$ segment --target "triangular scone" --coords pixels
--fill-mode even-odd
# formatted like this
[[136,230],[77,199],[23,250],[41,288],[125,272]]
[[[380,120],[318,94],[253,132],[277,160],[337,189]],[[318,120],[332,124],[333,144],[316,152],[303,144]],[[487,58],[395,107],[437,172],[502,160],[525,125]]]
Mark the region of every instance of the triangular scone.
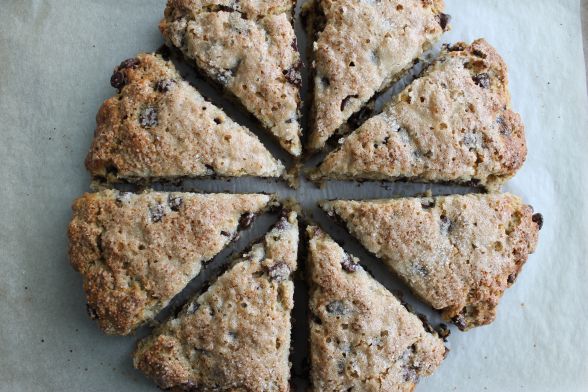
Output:
[[69,227],[70,248],[69,253],[72,265],[82,274],[90,317],[98,319],[101,328],[108,334],[127,335],[143,323],[154,318],[162,308],[198,274],[203,263],[211,259],[236,237],[239,229],[248,227],[256,215],[272,205],[272,196],[257,194],[206,194],[153,192],[140,194],[122,193],[112,190],[87,194],[76,200],[73,206],[73,217]]
[[452,321],[462,330],[490,323],[494,320],[498,303],[504,291],[513,284],[528,256],[535,249],[542,220],[541,214],[533,214],[533,207],[523,204],[520,198],[511,194],[498,194],[480,195],[473,194],[428,198],[408,198],[367,201],[332,201],[322,203],[323,209],[342,220],[352,234],[367,248],[403,279],[414,292],[434,308],[442,311],[445,318]]
[[105,179],[110,182],[167,179],[216,175],[229,177],[242,176],[279,177],[284,171],[283,165],[273,157],[253,133],[233,121],[220,109],[204,99],[200,93],[183,80],[171,62],[153,54],[140,54],[135,58],[125,60],[115,70],[110,83],[120,91],[117,95],[105,101],[97,116],[97,127],[93,143],[86,160],[86,166],[93,177]]
[[310,358],[312,391],[412,391],[420,377],[432,374],[445,357],[446,351],[442,340],[426,331],[421,320],[405,308],[390,292],[374,279],[359,265],[354,257],[348,254],[327,235],[318,228],[311,225],[308,229],[309,241],[310,329]]
[[179,48],[186,57],[192,60],[202,73],[217,83],[258,119],[289,153],[296,156],[301,154],[300,100],[299,91],[301,86],[300,61],[292,20],[294,0],[255,1],[251,0],[168,0],[164,18],[160,24],[160,29],[168,45]]
[[255,244],[244,254],[202,294],[191,300],[178,315],[168,321],[155,331],[153,335],[140,342],[134,356],[134,366],[147,374],[163,389],[198,391],[289,391],[290,366],[289,361],[291,322],[290,314],[293,307],[294,286],[290,275],[297,269],[298,231],[296,212],[290,212],[282,218],[261,242]]
[[330,154],[311,176],[315,180],[325,179],[394,180],[408,179],[423,182],[468,183],[482,186],[491,190],[497,189],[507,180],[512,177],[525,161],[527,151],[523,124],[519,115],[511,111],[506,66],[497,51],[481,38],[469,45],[461,43],[445,48],[440,56],[423,74],[410,85],[380,114],[370,119],[343,141],[342,146]]
[[447,27],[449,16],[442,13],[444,6],[443,0],[406,0],[384,1],[344,0],[313,0],[304,7],[315,41],[313,49],[314,94],[312,112],[313,122],[309,145],[311,150],[321,149],[325,143],[353,114],[357,112],[377,93],[385,89],[400,77],[404,71],[413,66],[413,62],[438,39]]

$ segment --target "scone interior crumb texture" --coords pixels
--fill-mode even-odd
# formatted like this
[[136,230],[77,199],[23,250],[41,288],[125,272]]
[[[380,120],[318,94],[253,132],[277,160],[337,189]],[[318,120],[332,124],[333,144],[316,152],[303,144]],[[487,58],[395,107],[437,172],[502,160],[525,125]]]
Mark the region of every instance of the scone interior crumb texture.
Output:
[[439,337],[426,331],[422,321],[415,315],[409,312],[394,296],[363,269],[357,259],[347,253],[318,227],[312,226],[307,229],[309,238],[308,275],[310,290],[309,314],[310,322],[310,349],[311,381],[314,391],[412,391],[420,377],[432,374],[442,361],[448,351]]
[[289,361],[291,324],[290,313],[293,308],[293,297],[294,287],[291,277],[297,266],[297,255],[299,238],[297,216],[296,212],[287,212],[260,242],[253,244],[249,251],[234,260],[230,269],[219,277],[205,292],[189,301],[180,314],[159,327],[151,336],[141,341],[134,355],[135,366],[154,379],[161,388],[194,391],[289,391],[290,365]]
[[315,180],[328,179],[405,180],[424,182],[463,183],[482,186],[490,190],[497,190],[521,168],[526,158],[527,150],[523,123],[519,115],[511,110],[506,65],[496,50],[482,38],[469,45],[461,43],[446,47],[421,76],[405,88],[381,113],[369,119],[346,139],[337,150],[328,155],[319,167],[310,177]]
[[346,201],[340,200],[322,203],[323,209],[340,220],[359,241],[408,284],[417,295],[434,308],[442,311],[445,318],[452,321],[462,330],[490,323],[494,320],[498,303],[505,290],[513,284],[530,253],[534,252],[543,220],[541,214],[534,214],[531,206],[523,204],[519,197],[507,194],[481,194],[459,195],[430,198],[407,198],[367,201]]
[[73,217],[69,227],[70,248],[69,253],[72,266],[82,274],[88,305],[88,311],[91,317],[98,320],[101,328],[108,334],[126,335],[145,322],[153,319],[200,271],[203,263],[211,259],[236,237],[239,230],[249,226],[256,215],[267,209],[273,202],[273,196],[258,194],[247,195],[171,193],[152,192],[136,194],[108,190],[97,193],[87,194],[76,200],[73,206]]

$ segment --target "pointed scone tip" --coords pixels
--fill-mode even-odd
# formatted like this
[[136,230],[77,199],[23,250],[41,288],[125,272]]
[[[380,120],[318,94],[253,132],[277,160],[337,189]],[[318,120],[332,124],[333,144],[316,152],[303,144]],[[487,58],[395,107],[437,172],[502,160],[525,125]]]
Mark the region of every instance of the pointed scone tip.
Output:
[[276,197],[260,194],[207,194],[151,192],[137,194],[108,190],[97,193],[85,194],[73,203],[73,217],[69,226],[69,253],[71,264],[82,276],[91,318],[98,320],[100,327],[109,335],[128,335],[141,325],[153,319],[200,271],[202,264],[212,258],[237,237],[239,231],[249,227],[257,215],[274,205]]
[[297,213],[291,211],[281,218],[260,242],[253,244],[251,248],[234,261],[228,270],[218,277],[205,292],[191,299],[179,314],[162,325],[150,336],[140,341],[134,355],[134,365],[155,381],[161,388],[182,391],[243,390],[289,392],[290,365],[289,360],[291,324],[290,314],[293,308],[293,290],[292,273],[297,269],[298,231]]
[[519,115],[510,110],[510,99],[506,65],[496,50],[482,38],[469,45],[461,43],[445,47],[439,57],[413,82],[379,114],[368,120],[353,133],[341,141],[340,147],[328,155],[315,171],[310,172],[309,179],[319,183],[327,179],[342,180],[407,181],[462,184],[482,187],[490,191],[496,191],[521,168],[526,158],[527,150],[523,123]]
[[359,264],[357,258],[348,254],[334,241],[318,227],[311,226],[307,228],[309,240],[308,262],[310,293],[310,358],[312,391],[325,391],[369,390],[374,391],[412,391],[420,377],[431,375],[442,362],[448,350],[437,336],[426,331],[422,321],[406,309],[397,298],[367,273]]
[[188,0],[168,0],[164,17],[160,23],[160,29],[168,45],[179,49],[202,74],[219,86],[231,97],[259,120],[264,127],[274,136],[285,150],[297,157],[301,155],[300,90],[302,83],[300,71],[302,65],[298,51],[292,18],[295,2],[289,0],[256,2],[252,1]]
[[258,176],[263,177],[281,177],[286,170],[280,161],[276,160],[252,132],[232,120],[219,108],[204,99],[200,93],[180,76],[173,64],[156,54],[141,53],[134,58],[125,60],[115,69],[111,79],[111,85],[120,91],[117,95],[105,101],[97,116],[97,126],[93,142],[85,161],[87,169],[93,177],[110,183],[121,182],[137,182],[172,181],[185,178]]
[[403,73],[413,66],[413,62],[432,46],[448,27],[449,16],[443,13],[444,5],[443,0],[406,0],[398,2],[373,2],[354,0],[316,0],[304,8],[309,28],[313,29],[310,35],[315,37],[313,49],[313,74],[314,94],[311,116],[312,120],[309,149],[315,151],[323,148],[326,142],[352,115],[360,110],[375,94],[384,90],[400,78]]
[[499,194],[479,195],[471,194],[426,198],[406,198],[366,201],[345,201],[341,200],[322,202],[321,207],[331,216],[336,217],[363,246],[378,257],[393,271],[405,281],[412,291],[432,307],[441,311],[445,319],[452,322],[462,330],[491,323],[495,319],[498,303],[505,290],[514,283],[529,255],[535,250],[543,218],[541,214],[533,212],[532,207],[524,204],[520,198],[511,194]]

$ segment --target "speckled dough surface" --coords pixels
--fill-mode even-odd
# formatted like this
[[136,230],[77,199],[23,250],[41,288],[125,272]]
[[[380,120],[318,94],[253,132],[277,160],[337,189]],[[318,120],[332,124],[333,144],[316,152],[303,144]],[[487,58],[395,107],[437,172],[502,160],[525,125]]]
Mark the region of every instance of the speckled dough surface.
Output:
[[135,366],[154,379],[161,388],[183,391],[289,391],[290,366],[289,357],[291,324],[290,315],[293,305],[294,286],[290,274],[297,269],[297,255],[299,236],[296,212],[290,212],[280,220],[261,242],[254,244],[251,249],[235,261],[230,269],[218,278],[206,292],[190,301],[179,315],[158,328],[153,335],[140,342],[134,356]]
[[233,121],[220,109],[207,101],[179,75],[172,63],[155,54],[139,54],[136,58],[125,60],[115,69],[110,83],[119,90],[119,94],[105,101],[97,116],[97,127],[91,149],[86,159],[86,166],[93,176],[113,182],[124,180],[150,180],[208,176],[215,174],[222,176],[245,176],[278,177],[284,172],[284,166],[273,157],[253,133]]
[[382,113],[368,120],[358,129],[344,140],[340,148],[329,155],[312,176],[316,181],[322,178],[388,180],[407,179],[428,182],[450,182],[479,184],[491,190],[497,189],[523,165],[527,153],[523,123],[520,116],[511,110],[506,66],[496,50],[481,38],[470,45],[460,43],[446,48],[421,77],[408,86]]
[[315,226],[308,228],[309,242],[310,327],[311,375],[312,391],[358,391],[375,392],[412,391],[420,377],[432,374],[445,357],[446,350],[441,339],[427,332],[418,317],[407,310],[390,292],[374,279],[358,264],[358,260],[348,254],[326,234]]
[[386,88],[411,66],[415,60],[436,41],[447,27],[448,16],[442,13],[444,6],[443,0],[393,0],[379,1],[349,0],[315,0],[306,7],[306,13],[310,15],[316,40],[313,47],[314,97],[312,112],[313,122],[309,145],[310,149],[314,150],[322,148],[327,140],[356,112],[370,100],[376,93]]
[[415,293],[434,308],[442,310],[445,318],[453,321],[461,330],[490,323],[494,320],[498,303],[505,289],[513,284],[529,254],[534,251],[542,221],[541,214],[533,214],[532,207],[523,204],[520,198],[511,194],[476,195],[472,194],[430,198],[408,198],[367,201],[335,201],[322,203],[323,209],[342,220],[350,231],[370,251],[378,257],[404,280]]
[[98,319],[101,328],[108,334],[125,335],[130,333],[141,324],[155,317],[159,311],[199,273],[203,262],[210,260],[236,237],[238,229],[249,226],[255,215],[261,212],[273,202],[271,196],[258,194],[242,195],[218,194],[164,193],[157,192],[134,194],[109,190],[82,196],[73,204],[73,217],[69,227],[70,248],[69,253],[72,265],[82,275],[88,303],[90,317]]
[[220,85],[233,96],[267,128],[278,140],[284,149],[297,156],[301,154],[299,108],[300,101],[299,92],[301,84],[300,68],[301,64],[292,22],[294,1],[288,0],[256,1],[250,0],[169,0],[159,28],[169,45],[179,48],[187,58],[191,59],[200,71]]

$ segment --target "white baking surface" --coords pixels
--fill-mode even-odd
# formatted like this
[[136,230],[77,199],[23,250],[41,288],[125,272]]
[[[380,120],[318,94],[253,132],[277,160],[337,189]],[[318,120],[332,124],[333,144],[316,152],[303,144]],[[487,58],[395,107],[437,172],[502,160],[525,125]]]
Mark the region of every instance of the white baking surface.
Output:
[[[113,66],[138,52],[155,50],[163,42],[156,27],[164,8],[164,0],[52,0],[1,0],[0,9],[0,267],[0,391],[151,391],[157,388],[133,368],[130,355],[137,339],[150,330],[143,327],[135,337],[107,337],[87,318],[80,278],[68,265],[66,229],[73,199],[88,190],[89,178],[82,165],[91,140],[95,115],[102,101],[115,92],[108,84]],[[495,323],[463,334],[454,329],[449,339],[450,355],[434,375],[422,381],[417,391],[588,391],[587,340],[584,333],[588,311],[587,263],[588,237],[587,179],[585,157],[588,146],[588,105],[582,43],[579,0],[447,0],[447,12],[453,16],[453,30],[442,38],[444,43],[484,37],[499,50],[509,65],[513,105],[526,122],[529,152],[526,165],[507,186],[544,214],[545,222],[536,254],[532,255],[515,285],[504,296]],[[276,182],[252,181],[193,181],[189,186],[210,191],[276,191],[282,196],[296,196],[321,224],[330,222],[312,207],[319,198],[383,197],[432,190],[434,194],[451,192],[451,187],[397,184],[387,187],[377,184],[332,184],[322,191],[305,182],[297,193]],[[381,265],[339,228],[329,225],[326,229],[362,260],[387,287],[404,289]],[[267,228],[275,216],[260,219],[241,241],[225,252],[183,293],[184,297],[196,291],[233,250],[238,251]],[[219,94],[194,78],[192,71],[184,67],[191,81],[216,103],[224,103]],[[298,352],[305,352],[304,321],[297,321],[295,346]],[[231,105],[224,105],[231,116],[243,124],[252,123]],[[297,384],[304,375],[299,357],[295,359],[294,373]],[[297,315],[305,294],[299,288]],[[409,302],[427,309],[409,296]]]

